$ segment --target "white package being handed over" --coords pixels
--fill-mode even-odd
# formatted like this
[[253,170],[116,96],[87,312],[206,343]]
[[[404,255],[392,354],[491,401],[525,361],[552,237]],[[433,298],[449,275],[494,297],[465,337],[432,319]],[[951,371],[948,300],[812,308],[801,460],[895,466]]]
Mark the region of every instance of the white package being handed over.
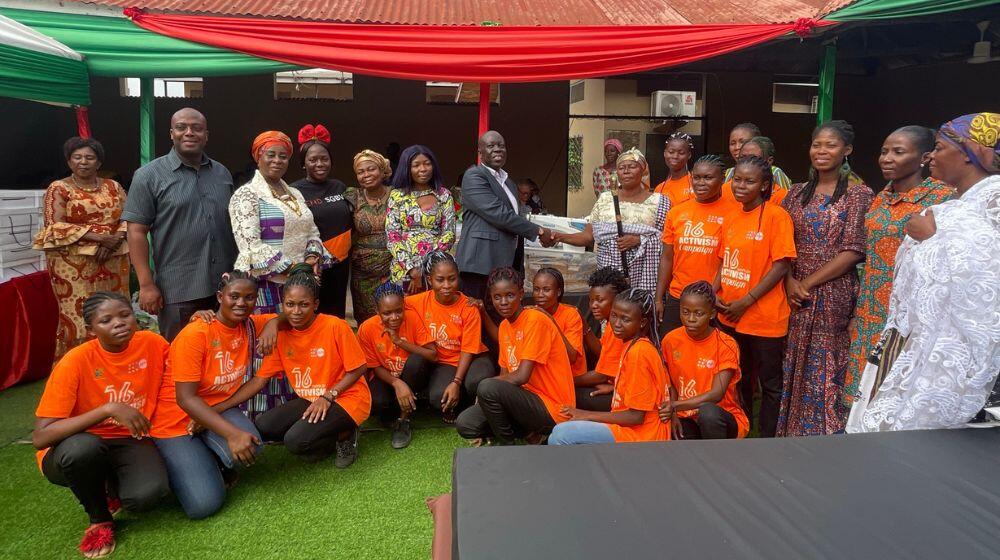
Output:
[[[532,278],[542,268],[550,267],[559,270],[564,276],[566,293],[586,293],[589,289],[587,279],[597,268],[596,254],[583,248],[560,243],[551,248],[544,248],[539,243],[525,241],[524,267],[526,278],[526,289],[529,293],[532,289]],[[548,228],[561,233],[576,233],[582,231],[587,224],[587,220],[545,215],[530,215],[528,219],[542,227]]]
[[45,190],[0,190],[0,282],[5,282],[12,278],[29,274],[45,269],[44,252],[32,249],[33,239],[43,225],[42,206]]

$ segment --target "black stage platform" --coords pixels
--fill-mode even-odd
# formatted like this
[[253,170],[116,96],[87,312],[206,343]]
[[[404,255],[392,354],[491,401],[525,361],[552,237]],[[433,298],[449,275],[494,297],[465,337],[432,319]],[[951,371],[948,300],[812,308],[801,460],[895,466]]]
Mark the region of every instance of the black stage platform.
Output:
[[456,452],[454,468],[454,554],[462,560],[497,559],[732,559],[1000,559],[1000,429],[967,429],[957,430],[730,441],[701,441],[561,447],[520,447],[465,449]]

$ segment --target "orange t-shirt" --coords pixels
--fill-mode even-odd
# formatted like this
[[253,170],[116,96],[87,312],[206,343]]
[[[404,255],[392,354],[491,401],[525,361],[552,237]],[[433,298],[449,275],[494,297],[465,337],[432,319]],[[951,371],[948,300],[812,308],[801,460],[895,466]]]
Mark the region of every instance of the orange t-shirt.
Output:
[[498,330],[500,367],[509,371],[517,370],[522,360],[530,360],[535,363],[528,381],[523,388],[539,396],[543,402],[551,417],[558,423],[568,420],[559,410],[564,406],[575,407],[575,393],[573,376],[563,340],[553,322],[541,312],[531,309],[524,309],[513,323],[506,319],[501,322]]
[[661,239],[662,244],[673,246],[672,275],[668,293],[678,299],[684,287],[691,283],[700,280],[713,282],[719,267],[717,252],[722,235],[726,215],[739,208],[739,204],[727,201],[721,197],[712,203],[701,203],[693,199],[671,208],[666,218]]
[[664,195],[669,199],[671,208],[672,208],[694,197],[692,182],[690,173],[679,179],[672,179],[668,178],[656,186],[653,192]]
[[583,320],[577,308],[570,305],[560,303],[552,317],[557,325],[571,345],[578,354],[577,359],[571,363],[571,369],[574,376],[578,376],[586,373],[587,369],[586,357],[583,345]]
[[438,348],[438,363],[446,364],[458,367],[460,353],[478,354],[486,351],[486,347],[482,344],[481,319],[478,309],[468,304],[468,298],[462,294],[456,303],[449,305],[443,305],[436,300],[433,291],[427,291],[420,294],[406,297],[405,301],[407,308],[411,309],[421,317],[426,328]]
[[[718,297],[727,302],[732,302],[746,295],[763,277],[777,260],[796,257],[793,224],[789,215],[781,206],[768,202],[748,212],[740,208],[727,216],[727,225],[717,254],[721,260],[721,290]],[[735,328],[740,333],[764,337],[781,337],[787,333],[790,308],[787,302],[783,279],[750,306],[736,325],[731,324],[720,312],[718,317],[722,323]]]
[[[270,355],[264,358],[257,375],[261,377],[272,377],[278,373],[284,371],[297,395],[311,402],[333,388],[348,372],[366,365],[365,355],[356,337],[344,320],[320,313],[306,330],[287,329],[279,331],[276,347]],[[354,384],[339,394],[336,400],[359,426],[370,415],[371,396],[365,377],[361,376]]]
[[[732,414],[737,423],[739,439],[745,437],[749,430],[749,423],[736,392],[736,386],[741,377],[739,365],[739,347],[733,338],[717,329],[709,336],[702,340],[693,340],[682,326],[665,335],[661,344],[663,355],[667,365],[667,370],[680,399],[689,399],[711,390],[716,373],[726,370],[732,370],[733,374],[723,397],[717,404],[721,408]],[[697,415],[697,410],[685,410],[677,414],[682,417],[693,417]]]
[[[788,193],[787,189],[777,183],[774,183],[772,189],[772,193],[768,203],[780,205],[785,197]],[[722,198],[731,203],[741,206],[741,204],[735,198],[732,188],[732,180],[730,179],[723,184],[722,193]]]
[[621,363],[621,355],[624,348],[624,341],[615,336],[610,325],[606,325],[603,333],[601,337],[601,352],[594,370],[599,373],[613,378],[617,377]]
[[[376,314],[362,323],[358,330],[358,339],[363,349],[368,367],[373,368],[381,366],[398,378],[410,353],[394,345],[385,330],[381,318]],[[398,333],[400,338],[418,346],[424,346],[433,340],[419,317],[414,311],[407,309],[404,313],[403,320]]]
[[620,373],[616,379],[610,412],[618,412],[632,409],[646,412],[642,424],[631,426],[623,426],[615,424],[608,424],[616,442],[661,441],[669,439],[670,427],[668,423],[660,422],[658,414],[658,407],[665,399],[665,393],[668,381],[666,372],[659,353],[653,343],[646,338],[641,338],[629,347],[622,357]]
[[[189,415],[176,402],[176,382],[198,382],[197,395],[209,406],[213,406],[233,395],[245,380],[247,366],[252,358],[253,349],[249,347],[249,338],[244,324],[230,329],[217,320],[209,323],[198,320],[187,324],[171,343],[167,370],[164,375],[157,406],[152,421],[151,436],[159,438],[171,438],[185,435],[190,421]],[[258,335],[274,314],[250,316]]]
[[[126,349],[118,354],[103,350],[98,340],[93,339],[69,351],[55,366],[48,380],[35,413],[38,418],[52,418],[63,419],[78,416],[111,402],[123,403],[138,409],[147,419],[153,415],[161,385],[168,353],[169,345],[160,335],[147,331],[137,331]],[[86,429],[90,433],[103,438],[131,438],[129,430],[113,419],[109,418]],[[48,449],[36,453],[40,469],[41,461]]]

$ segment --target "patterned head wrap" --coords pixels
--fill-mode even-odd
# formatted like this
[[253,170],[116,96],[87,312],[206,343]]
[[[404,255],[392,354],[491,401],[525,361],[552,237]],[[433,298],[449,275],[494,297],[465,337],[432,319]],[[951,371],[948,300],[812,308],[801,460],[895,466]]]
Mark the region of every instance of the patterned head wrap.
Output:
[[612,138],[608,139],[604,142],[604,148],[610,145],[615,147],[619,153],[622,153],[624,150],[622,143],[617,139]]
[[1000,174],[1000,114],[984,112],[959,117],[942,125],[939,131],[942,136],[964,151],[974,163],[990,174]]
[[647,164],[646,160],[642,152],[634,147],[620,154],[616,161],[616,166],[625,161],[635,161],[644,169],[646,168]]
[[384,177],[389,178],[392,174],[391,166],[389,160],[379,153],[369,149],[365,149],[355,155],[353,161],[353,167],[356,169],[359,163],[366,160],[375,163],[382,172]]
[[280,131],[267,131],[258,135],[254,140],[252,145],[251,154],[255,161],[259,161],[262,154],[268,147],[279,145],[285,147],[287,153],[291,156],[292,150],[292,143],[289,137]]

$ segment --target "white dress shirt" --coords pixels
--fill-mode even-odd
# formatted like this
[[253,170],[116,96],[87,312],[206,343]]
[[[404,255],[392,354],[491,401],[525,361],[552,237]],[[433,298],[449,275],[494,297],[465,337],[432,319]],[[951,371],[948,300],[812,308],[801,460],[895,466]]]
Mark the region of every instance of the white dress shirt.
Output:
[[496,179],[507,196],[511,204],[515,214],[519,214],[519,205],[517,197],[515,193],[512,193],[506,185],[506,181],[508,177],[508,173],[504,169],[495,170],[485,164],[480,164],[485,167],[490,174]]

